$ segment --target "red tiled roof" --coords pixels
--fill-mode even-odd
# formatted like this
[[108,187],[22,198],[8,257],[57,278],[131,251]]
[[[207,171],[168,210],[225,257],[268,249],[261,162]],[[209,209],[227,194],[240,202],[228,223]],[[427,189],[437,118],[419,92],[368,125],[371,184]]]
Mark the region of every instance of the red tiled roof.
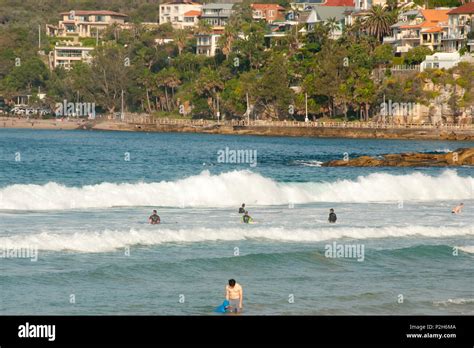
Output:
[[[107,15],[124,17],[128,17],[129,16],[125,14],[112,11],[102,10],[95,11],[93,10],[91,11],[77,10],[73,12],[76,14],[74,15]],[[69,15],[72,11],[68,12],[63,12],[59,14],[61,15]]]
[[355,5],[355,4],[354,0],[326,0],[325,2],[320,5],[325,6],[339,6],[354,7]]
[[426,27],[435,26],[440,22],[447,22],[448,20],[448,10],[447,10],[446,10],[424,9],[426,10],[421,10],[422,13],[425,19],[425,20],[421,25],[422,27]]
[[284,10],[284,8],[278,4],[265,4],[255,3],[250,5],[252,9],[261,10]]
[[420,10],[425,20],[419,24],[413,25],[403,25],[399,27],[402,29],[408,29],[431,28],[439,28],[441,24],[448,22],[448,10],[437,10],[431,9],[429,10]]
[[474,2],[469,2],[448,12],[448,15],[453,14],[474,14]]
[[186,17],[197,17],[201,15],[201,11],[193,10],[191,10],[184,13],[185,18]]

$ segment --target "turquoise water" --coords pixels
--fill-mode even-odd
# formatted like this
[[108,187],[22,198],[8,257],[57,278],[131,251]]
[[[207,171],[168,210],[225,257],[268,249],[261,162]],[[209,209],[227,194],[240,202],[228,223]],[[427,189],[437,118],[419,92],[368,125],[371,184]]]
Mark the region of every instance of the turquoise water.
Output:
[[[244,288],[244,314],[474,314],[474,168],[468,167],[452,168],[320,168],[320,162],[347,157],[414,151],[436,153],[473,145],[469,142],[331,139],[112,132],[15,130],[0,129],[0,250],[37,250],[37,257],[0,257],[0,314],[122,314],[211,315],[214,307],[222,303],[226,281],[234,277]],[[218,154],[226,149],[257,152],[256,166],[245,163],[222,163]],[[333,244],[363,248],[363,257],[327,257],[326,249]],[[244,201],[256,224],[242,225],[237,209]],[[152,227],[145,222],[153,208],[157,208],[164,224]],[[337,224],[327,224],[328,208],[334,208],[338,216]],[[461,215],[451,215],[451,208],[460,202],[466,203]]]

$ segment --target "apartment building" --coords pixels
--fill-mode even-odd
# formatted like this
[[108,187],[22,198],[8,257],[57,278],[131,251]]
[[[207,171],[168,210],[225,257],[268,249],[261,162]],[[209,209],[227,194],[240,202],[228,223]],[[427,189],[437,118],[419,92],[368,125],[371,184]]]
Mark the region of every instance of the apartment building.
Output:
[[[354,9],[349,11],[345,15],[345,25],[353,25],[357,19],[362,20],[366,17],[368,13],[373,6],[378,5],[383,7],[387,5],[387,0],[354,0]],[[415,9],[419,10],[424,8],[409,0],[398,0],[397,7],[399,11],[404,12],[407,10]]]
[[86,62],[88,63],[92,60],[91,53],[94,49],[93,47],[88,47],[82,46],[80,42],[65,41],[63,42],[58,42],[54,48],[49,54],[49,58],[50,68],[53,69],[60,67],[64,68],[66,70],[70,70],[76,62]]
[[215,33],[205,33],[201,34],[195,34],[197,40],[196,45],[196,54],[211,57],[215,56],[219,48],[218,43],[221,34]]
[[448,31],[442,38],[444,50],[448,52],[455,52],[462,48],[465,43],[470,51],[474,52],[474,26],[473,22],[474,8],[474,3],[470,2],[448,12]]
[[187,0],[176,0],[164,3],[160,5],[159,10],[159,24],[170,23],[176,29],[184,29],[188,27],[192,27],[197,24],[199,16],[201,15],[202,4],[193,1]]
[[404,12],[400,14],[398,22],[391,26],[393,35],[384,37],[384,43],[393,44],[395,52],[400,53],[408,52],[412,48],[420,46],[425,46],[433,50],[442,50],[443,44],[442,37],[446,35],[448,31],[448,15],[449,9],[425,9],[421,10],[413,10]]
[[51,36],[66,37],[70,36],[83,37],[94,37],[99,32],[104,30],[109,26],[113,25],[124,26],[128,16],[124,14],[116,12],[103,10],[96,11],[71,10],[73,11],[60,13],[62,20],[60,20],[57,26],[48,24],[46,26],[46,31],[47,35]]
[[268,23],[272,23],[276,20],[284,20],[284,15],[285,9],[281,6],[277,4],[261,4],[255,3],[250,5],[252,10],[252,18],[255,20],[263,20]]
[[216,27],[221,27],[225,26],[228,22],[233,12],[233,8],[234,4],[232,3],[209,3],[202,6],[202,10],[201,19],[205,21],[210,25]]

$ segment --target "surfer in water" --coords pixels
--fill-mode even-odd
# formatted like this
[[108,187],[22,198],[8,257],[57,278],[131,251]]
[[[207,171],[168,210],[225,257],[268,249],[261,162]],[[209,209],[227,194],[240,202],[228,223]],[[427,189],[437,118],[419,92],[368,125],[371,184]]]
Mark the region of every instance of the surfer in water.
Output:
[[458,214],[462,213],[462,209],[464,208],[464,203],[460,203],[460,204],[453,208],[452,211],[453,214]]
[[229,301],[229,305],[226,309],[236,313],[241,312],[242,308],[243,298],[243,291],[241,285],[237,283],[234,279],[230,279],[227,286],[226,287],[226,300]]
[[159,215],[157,214],[157,210],[153,210],[153,211],[152,215],[148,218],[150,224],[160,224],[161,221]]
[[331,207],[329,216],[328,221],[330,223],[335,223],[337,221],[337,217],[334,211]]
[[251,217],[249,216],[248,211],[245,211],[245,212],[242,218],[242,222],[248,224],[252,222],[253,221]]
[[245,213],[245,204],[243,203],[241,207],[240,207],[238,212],[240,213],[238,214],[242,214]]

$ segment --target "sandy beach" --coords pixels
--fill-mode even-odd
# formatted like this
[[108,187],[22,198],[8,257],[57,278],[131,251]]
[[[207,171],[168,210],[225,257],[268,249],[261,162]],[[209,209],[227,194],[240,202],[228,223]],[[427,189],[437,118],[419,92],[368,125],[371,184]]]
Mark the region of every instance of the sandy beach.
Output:
[[0,128],[9,128],[32,129],[46,129],[51,130],[55,129],[59,130],[63,130],[82,129],[85,123],[80,120],[72,120],[50,119],[30,119],[22,118],[4,117],[0,117]]

